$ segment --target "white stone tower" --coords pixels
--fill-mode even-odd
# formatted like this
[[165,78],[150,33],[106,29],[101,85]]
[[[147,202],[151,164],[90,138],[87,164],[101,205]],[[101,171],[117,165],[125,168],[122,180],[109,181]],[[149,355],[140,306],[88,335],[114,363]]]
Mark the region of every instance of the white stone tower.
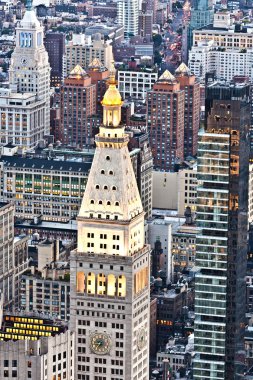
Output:
[[10,68],[9,70],[10,84],[17,92],[26,93],[32,93],[36,94],[38,100],[45,100],[45,113],[40,116],[45,119],[45,134],[49,134],[50,130],[50,67],[48,59],[48,54],[44,46],[43,40],[44,36],[43,27],[37,18],[34,9],[33,9],[31,0],[27,0],[26,11],[22,20],[18,24],[16,28],[16,46],[12,55]]
[[76,360],[76,378],[90,380],[149,380],[149,271],[150,249],[144,243],[144,214],[127,146],[128,138],[124,131],[124,127],[120,125],[122,100],[116,85],[114,70],[112,70],[107,91],[102,102],[104,110],[103,123],[96,138],[96,150],[78,218],[78,247],[71,255],[71,329],[76,332],[75,356]]
[[139,1],[137,0],[119,0],[117,3],[117,15],[118,23],[124,26],[124,33],[125,37],[130,38],[131,36],[135,36],[138,35],[139,13]]

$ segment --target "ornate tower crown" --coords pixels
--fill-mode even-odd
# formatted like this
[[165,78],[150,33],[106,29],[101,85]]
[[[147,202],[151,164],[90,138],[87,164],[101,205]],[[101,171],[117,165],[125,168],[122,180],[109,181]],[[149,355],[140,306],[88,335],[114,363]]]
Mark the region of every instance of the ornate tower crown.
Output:
[[103,124],[104,126],[113,127],[118,127],[120,123],[121,119],[121,107],[123,103],[122,100],[120,93],[116,86],[117,83],[115,77],[115,69],[114,62],[112,62],[112,64],[110,72],[110,76],[108,82],[109,86],[107,90],[101,103],[102,103],[104,111],[103,114]]
[[[93,220],[101,219],[101,224],[104,223],[107,227],[113,225],[120,223],[129,223],[136,218],[140,219],[141,226],[143,221],[144,215],[138,188],[127,145],[129,140],[128,136],[124,131],[124,126],[120,125],[122,100],[119,92],[116,86],[115,71],[114,66],[112,66],[109,81],[109,86],[102,102],[103,108],[103,124],[100,128],[99,133],[95,138],[96,144],[96,150],[81,207],[79,215],[80,224],[82,217],[86,220]],[[125,241],[121,254],[126,255],[131,254],[136,248],[130,243]],[[80,250],[84,250],[85,243],[80,235],[78,246]],[[141,233],[142,238],[140,239],[138,248],[143,248],[143,233]]]

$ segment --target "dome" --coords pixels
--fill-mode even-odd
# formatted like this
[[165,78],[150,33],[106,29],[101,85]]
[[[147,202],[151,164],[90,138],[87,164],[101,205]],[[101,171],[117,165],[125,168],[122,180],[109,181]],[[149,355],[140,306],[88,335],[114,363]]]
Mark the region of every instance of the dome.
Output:
[[122,104],[122,99],[120,94],[115,84],[110,84],[109,87],[106,92],[102,101],[102,105],[109,106],[121,106]]
[[116,86],[117,83],[115,77],[115,72],[114,61],[112,61],[112,65],[111,67],[110,74],[108,82],[109,86],[107,90],[101,103],[102,103],[103,106],[121,106],[123,102],[119,91]]

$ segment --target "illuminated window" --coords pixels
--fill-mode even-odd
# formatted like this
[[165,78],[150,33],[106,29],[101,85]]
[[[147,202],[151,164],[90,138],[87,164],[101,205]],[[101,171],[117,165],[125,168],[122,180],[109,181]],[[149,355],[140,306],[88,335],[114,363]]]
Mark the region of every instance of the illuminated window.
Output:
[[87,277],[87,293],[90,294],[95,294],[95,274],[91,272],[90,272]]
[[97,277],[97,294],[102,295],[104,295],[106,292],[106,278],[104,274],[100,273]]
[[77,292],[84,292],[85,290],[85,274],[82,272],[78,272],[77,275]]
[[107,295],[111,296],[115,296],[116,294],[116,278],[113,274],[109,274],[107,278]]
[[124,275],[120,275],[118,278],[118,296],[123,297],[127,296],[126,295],[126,277]]

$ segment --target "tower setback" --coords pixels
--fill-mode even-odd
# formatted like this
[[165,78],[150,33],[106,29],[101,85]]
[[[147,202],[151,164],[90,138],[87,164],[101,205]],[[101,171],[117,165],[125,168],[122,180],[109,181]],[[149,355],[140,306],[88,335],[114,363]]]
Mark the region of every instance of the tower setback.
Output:
[[76,333],[76,369],[77,379],[96,380],[147,380],[149,371],[149,263],[150,249],[144,242],[144,214],[127,146],[128,137],[120,123],[122,100],[116,85],[114,70],[110,73],[109,86],[102,101],[103,109],[103,123],[96,138],[96,150],[78,219],[78,247],[71,255],[71,309],[70,326]]

